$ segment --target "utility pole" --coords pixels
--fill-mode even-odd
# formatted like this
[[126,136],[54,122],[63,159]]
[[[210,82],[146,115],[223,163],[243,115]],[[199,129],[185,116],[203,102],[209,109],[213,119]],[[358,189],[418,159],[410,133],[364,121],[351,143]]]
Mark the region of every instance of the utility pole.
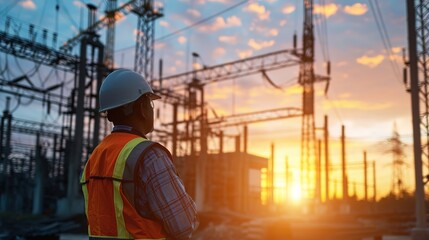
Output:
[[329,136],[328,121],[328,117],[326,114],[324,117],[324,134],[325,160],[325,201],[328,201],[329,199],[329,163]]
[[[95,80],[97,89],[101,86],[101,82],[103,77],[103,61],[104,47],[99,40],[92,28],[81,39],[80,53],[79,74],[77,86],[75,86],[77,90],[77,99],[75,108],[74,131],[72,146],[72,151],[69,160],[67,186],[67,193],[66,206],[62,206],[58,208],[59,213],[67,215],[82,211],[77,203],[79,198],[78,193],[78,181],[82,163],[84,144],[84,139],[85,119],[87,119],[85,112],[88,111],[85,104],[85,100],[88,100],[87,89],[87,83],[88,75],[92,77],[95,70],[95,79],[91,79],[91,82]],[[95,147],[99,143],[100,114],[94,114],[93,125],[91,127],[92,119],[89,119],[89,127],[88,136],[92,129],[93,136],[91,142],[89,135],[86,155],[91,150],[89,146]],[[88,25],[91,26],[94,24],[96,17],[96,6],[88,4],[89,13]],[[90,101],[92,108],[97,108],[98,104],[98,97],[95,97],[95,101]],[[90,59],[87,58],[88,53],[92,53]],[[95,102],[97,106],[92,106],[92,102]],[[96,96],[93,92],[89,95]],[[88,59],[92,64],[88,65]],[[89,90],[93,91],[93,87]]]
[[12,133],[11,129],[12,125],[12,115],[10,111],[10,97],[6,97],[6,106],[1,119],[0,132],[0,159],[2,163],[2,172],[0,172],[0,189],[3,191],[0,195],[0,211],[6,211],[9,207],[11,201],[10,194],[10,187],[9,180],[8,169],[10,169],[9,164],[9,156],[12,152],[11,145],[11,139]]
[[364,164],[364,198],[366,202],[368,199],[368,193],[367,189],[368,191],[367,175],[367,155],[366,151],[363,152]]
[[290,180],[289,175],[289,163],[287,155],[285,158],[285,185],[286,199],[288,199],[289,195],[289,178]]
[[345,127],[346,126],[342,125],[341,132],[341,150],[342,168],[342,192],[343,200],[348,200],[348,192],[346,168],[346,162],[345,143]]
[[372,164],[373,166],[373,192],[374,190],[373,195],[373,202],[376,203],[377,188],[376,181],[376,164],[374,160]]
[[273,206],[274,204],[274,165],[274,157],[275,147],[274,143],[271,143],[271,154],[270,161],[268,166],[269,178],[268,182],[270,183],[269,186],[269,202],[270,206]]
[[248,138],[248,128],[246,124],[243,128],[244,135],[243,144],[243,151],[246,155],[247,154],[247,150]]
[[321,150],[321,141],[320,139],[317,141],[318,145],[318,155],[316,163],[316,198],[318,201],[318,203],[320,203],[322,198],[321,195],[321,161],[322,157]]
[[[411,91],[412,114],[413,130],[413,143],[414,157],[415,183],[416,187],[415,191],[416,211],[416,227],[412,231],[412,236],[414,240],[421,240],[429,238],[429,232],[427,228],[426,219],[425,196],[424,191],[422,167],[422,148],[420,131],[421,133],[420,104],[419,105],[420,98],[420,89],[418,69],[417,42],[416,19],[416,8],[414,0],[407,0],[407,10],[408,32],[408,43],[410,67]],[[423,5],[422,0],[420,2],[419,9],[427,8]],[[421,31],[425,31],[425,29],[421,27]],[[423,55],[427,54],[425,51]]]

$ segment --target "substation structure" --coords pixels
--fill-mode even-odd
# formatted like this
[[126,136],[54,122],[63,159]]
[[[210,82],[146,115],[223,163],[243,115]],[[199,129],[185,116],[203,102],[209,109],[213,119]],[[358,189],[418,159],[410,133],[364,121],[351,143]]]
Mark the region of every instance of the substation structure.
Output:
[[[2,115],[0,130],[0,174],[1,212],[69,215],[83,212],[83,199],[80,193],[78,180],[83,167],[91,152],[101,139],[110,132],[111,126],[103,114],[98,114],[98,101],[97,92],[104,77],[113,70],[114,28],[115,21],[121,16],[131,13],[138,15],[138,29],[135,64],[134,68],[150,81],[155,91],[163,96],[163,101],[172,107],[172,120],[155,130],[151,138],[161,141],[170,147],[177,168],[189,192],[195,200],[200,211],[223,208],[241,212],[250,212],[249,206],[261,206],[261,189],[249,185],[249,173],[268,168],[269,201],[273,202],[273,160],[252,155],[247,152],[247,128],[250,123],[295,117],[302,117],[301,167],[304,178],[311,178],[312,169],[316,164],[316,150],[314,112],[314,82],[329,82],[329,77],[316,76],[313,69],[314,55],[314,41],[312,15],[313,1],[304,0],[305,11],[303,48],[298,50],[295,35],[293,49],[279,51],[195,70],[167,77],[162,77],[162,63],[159,78],[153,78],[154,38],[154,21],[163,15],[161,9],[155,9],[151,0],[130,1],[118,8],[115,0],[110,0],[107,5],[106,16],[96,22],[94,6],[88,5],[89,15],[88,28],[59,47],[56,33],[50,34],[46,29],[38,29],[33,25],[26,25],[7,16],[0,29],[0,51],[5,53],[5,60],[9,56],[34,64],[35,68],[19,76],[8,73],[11,67],[6,64],[0,75],[0,91],[8,100]],[[303,87],[303,107],[288,107],[249,113],[243,113],[209,119],[203,88],[208,84],[256,74],[268,79],[268,71],[300,65],[299,82]],[[62,123],[54,124],[13,117],[12,100],[37,102],[47,116],[55,111]],[[52,85],[36,84],[34,73],[44,68],[56,73]],[[245,136],[225,136],[222,130],[232,126],[243,126]],[[223,152],[223,139],[227,137],[234,137],[236,146],[233,152]],[[216,151],[209,149],[208,138],[219,138],[219,147]],[[97,30],[107,27],[106,44],[101,43]],[[301,179],[306,191],[317,192],[317,186],[310,186],[308,181]],[[21,144],[22,138],[31,139],[31,143]],[[179,110],[183,110],[186,114],[179,120]],[[79,48],[77,54],[72,53],[77,44]],[[198,58],[198,54],[193,53],[194,61]]]

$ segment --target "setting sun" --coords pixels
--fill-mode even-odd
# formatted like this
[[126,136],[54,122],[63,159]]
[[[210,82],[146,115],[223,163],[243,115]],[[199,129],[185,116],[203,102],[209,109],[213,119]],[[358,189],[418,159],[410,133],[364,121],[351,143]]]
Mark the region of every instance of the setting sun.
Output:
[[302,194],[301,189],[298,183],[295,183],[290,190],[290,194],[289,195],[291,200],[295,203],[299,202],[302,198]]

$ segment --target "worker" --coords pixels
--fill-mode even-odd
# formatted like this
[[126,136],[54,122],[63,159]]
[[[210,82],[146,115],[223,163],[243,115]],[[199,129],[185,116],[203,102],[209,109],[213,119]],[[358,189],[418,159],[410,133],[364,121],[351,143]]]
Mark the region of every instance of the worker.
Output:
[[81,178],[81,182],[85,203],[85,211],[88,222],[88,233],[91,239],[190,239],[198,224],[198,218],[195,204],[191,197],[186,193],[184,186],[175,169],[170,152],[159,143],[148,140],[146,135],[154,129],[154,106],[153,101],[160,98],[151,88],[145,79],[139,74],[130,70],[120,69],[109,74],[102,83],[99,93],[100,112],[107,112],[107,118],[114,126],[111,134],[105,137],[92,153],[86,164]]

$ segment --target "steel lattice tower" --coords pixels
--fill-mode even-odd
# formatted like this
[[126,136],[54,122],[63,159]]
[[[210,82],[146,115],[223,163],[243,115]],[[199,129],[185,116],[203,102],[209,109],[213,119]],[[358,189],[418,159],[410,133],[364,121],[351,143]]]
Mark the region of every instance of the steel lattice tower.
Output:
[[299,78],[299,82],[303,88],[303,111],[301,135],[301,186],[307,191],[311,190],[311,179],[313,179],[310,175],[311,172],[310,167],[313,165],[310,160],[315,160],[315,132],[314,109],[314,83],[315,78],[313,64],[314,66],[314,41],[313,18],[313,0],[304,0],[304,16],[303,39],[303,53],[301,57],[301,61]]
[[106,41],[104,57],[104,65],[111,69],[114,67],[114,56],[115,28],[115,24],[116,18],[115,20],[117,4],[117,0],[109,0],[107,3],[106,11],[106,15],[108,19],[107,28]]
[[427,41],[429,40],[428,35],[428,30],[429,24],[427,18],[429,11],[428,6],[429,0],[407,0],[408,45],[409,51],[409,65],[410,69],[412,113],[413,131],[413,146],[414,160],[415,182],[415,199],[416,209],[415,213],[416,219],[416,227],[412,229],[411,233],[414,239],[428,239],[429,235],[429,231],[427,227],[425,199],[425,193],[423,181],[424,172],[428,173],[428,169],[423,170],[423,164],[428,165],[428,158],[429,154],[428,147],[429,134],[428,97],[428,78],[427,74],[428,63]]
[[420,103],[420,126],[422,134],[425,134],[422,137],[422,161],[426,169],[423,169],[424,176],[428,174],[429,162],[429,88],[428,84],[429,58],[429,51],[428,47],[429,41],[429,22],[428,18],[429,12],[429,0],[419,0],[415,1],[416,21],[417,56],[418,64],[418,71]]
[[154,42],[154,38],[155,32],[154,33],[155,26],[154,24],[156,19],[163,16],[162,13],[155,10],[153,4],[153,0],[137,0],[135,4],[136,7],[132,11],[138,15],[138,22],[135,55],[134,70],[140,73],[144,76],[146,80],[152,83],[153,75]]

